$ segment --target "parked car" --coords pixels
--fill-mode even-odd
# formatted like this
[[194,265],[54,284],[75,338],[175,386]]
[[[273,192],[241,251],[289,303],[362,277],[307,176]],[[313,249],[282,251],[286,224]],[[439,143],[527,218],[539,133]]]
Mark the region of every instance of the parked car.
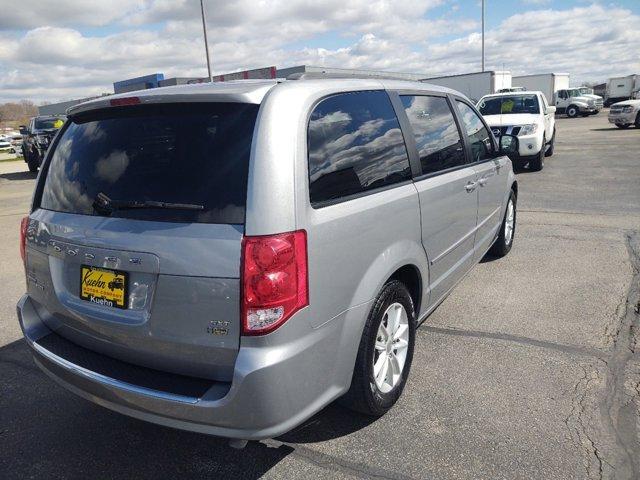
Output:
[[636,100],[628,100],[616,103],[611,106],[608,117],[609,123],[613,123],[619,128],[627,128],[634,124],[636,128],[640,128],[640,99]]
[[11,139],[7,137],[0,137],[0,152],[2,152],[15,153],[15,149],[11,142]]
[[24,161],[28,164],[29,171],[36,172],[40,166],[52,139],[65,122],[66,116],[38,116],[31,119],[28,126],[20,126],[20,132],[23,138],[22,147]]
[[553,155],[556,136],[555,119],[555,107],[549,105],[544,94],[538,91],[527,91],[529,92],[508,93],[488,95],[480,99],[477,106],[494,134],[498,138],[505,134],[517,136],[519,141],[519,150],[509,155],[517,166],[522,167],[528,164],[530,169],[538,171],[544,167],[544,157]]
[[[275,437],[293,428],[336,399],[364,414],[380,416],[392,407],[402,393],[412,362],[416,328],[485,254],[506,255],[512,247],[516,223],[517,184],[507,155],[517,148],[518,138],[504,134],[499,145],[473,104],[452,90],[417,82],[371,79],[329,79],[303,75],[300,80],[231,82],[161,88],[98,99],[70,108],[69,118],[47,154],[36,187],[30,215],[21,222],[21,245],[28,290],[17,306],[20,324],[37,364],[64,387],[85,398],[122,413],[163,425],[243,440]],[[110,291],[108,283],[122,276],[125,289]]]

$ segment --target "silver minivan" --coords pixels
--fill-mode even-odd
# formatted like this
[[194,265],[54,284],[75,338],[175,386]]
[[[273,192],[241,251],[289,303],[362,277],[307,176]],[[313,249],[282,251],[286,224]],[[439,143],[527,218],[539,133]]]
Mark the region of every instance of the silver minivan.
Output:
[[39,175],[30,213],[21,224],[21,247],[28,290],[17,305],[20,324],[38,366],[59,384],[82,397],[126,415],[172,427],[243,440],[273,437],[293,429],[336,398],[357,411],[376,416],[384,414],[400,397],[411,368],[416,328],[485,254],[504,256],[512,247],[516,221],[517,184],[507,154],[517,150],[517,138],[503,135],[499,146],[472,103],[454,91],[422,83],[385,79],[321,78],[305,75],[291,80],[242,81],[161,88],[96,99],[70,108],[67,122],[52,143]]

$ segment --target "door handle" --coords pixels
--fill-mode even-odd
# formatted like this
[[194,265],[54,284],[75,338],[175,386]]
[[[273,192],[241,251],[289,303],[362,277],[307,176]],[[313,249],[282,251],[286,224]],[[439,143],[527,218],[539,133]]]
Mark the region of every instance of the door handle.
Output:
[[469,181],[465,186],[465,190],[470,193],[471,192],[472,192],[476,189],[477,185],[477,182],[473,182]]
[[482,187],[485,186],[488,181],[488,179],[487,177],[483,177],[478,180],[478,184]]

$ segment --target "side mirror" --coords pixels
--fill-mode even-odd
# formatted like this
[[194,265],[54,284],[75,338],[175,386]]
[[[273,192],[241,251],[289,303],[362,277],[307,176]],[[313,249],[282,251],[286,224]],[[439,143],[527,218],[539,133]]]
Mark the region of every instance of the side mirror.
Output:
[[28,130],[26,126],[22,125],[20,125],[19,128],[19,133],[22,135],[26,135],[28,134]]
[[506,155],[512,154],[518,152],[518,148],[519,146],[517,137],[510,135],[502,135],[499,140],[499,149],[500,153]]
[[555,114],[556,112],[556,107],[554,106],[548,106],[545,113],[550,114]]

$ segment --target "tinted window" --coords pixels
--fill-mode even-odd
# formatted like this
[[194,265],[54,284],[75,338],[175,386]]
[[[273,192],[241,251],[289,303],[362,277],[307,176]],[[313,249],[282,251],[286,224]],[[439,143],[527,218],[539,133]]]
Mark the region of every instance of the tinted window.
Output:
[[462,117],[464,126],[471,145],[472,155],[472,161],[479,161],[491,158],[493,154],[493,144],[491,135],[481,120],[479,116],[475,113],[473,109],[463,102],[456,101],[460,113]]
[[411,175],[406,149],[398,121],[386,91],[368,91],[341,94],[330,97],[319,103],[312,113],[308,129],[310,196],[312,202],[320,202],[347,196],[409,179]]
[[61,128],[67,118],[62,116],[55,118],[41,118],[35,119],[34,124],[34,128],[38,130],[51,129],[56,129]]
[[446,98],[425,96],[401,96],[402,103],[414,133],[416,145],[419,153],[423,174],[432,173],[461,165],[465,163],[464,151],[459,132],[452,113]]
[[536,95],[523,95],[488,97],[482,98],[478,105],[478,108],[481,114],[486,115],[513,114],[536,114],[540,113],[539,103]]
[[[61,212],[164,221],[244,224],[249,155],[258,105],[228,104],[174,104],[133,106],[92,113],[84,117],[69,120],[53,153],[43,190],[41,207]],[[98,193],[103,193],[115,202],[152,201],[202,205],[202,210],[180,210],[156,208],[114,209],[110,214],[93,206]]]

